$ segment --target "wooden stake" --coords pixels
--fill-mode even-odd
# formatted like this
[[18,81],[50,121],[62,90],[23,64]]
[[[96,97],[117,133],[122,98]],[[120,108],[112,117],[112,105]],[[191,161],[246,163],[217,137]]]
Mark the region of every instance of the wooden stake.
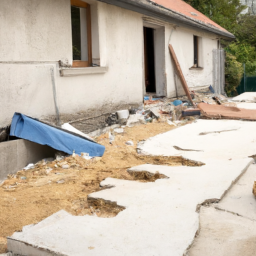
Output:
[[182,71],[178,60],[173,48],[171,44],[169,44],[169,48],[172,59],[173,58],[176,69],[182,83],[183,88],[188,98],[192,104],[194,106],[195,106],[191,96],[185,79]]

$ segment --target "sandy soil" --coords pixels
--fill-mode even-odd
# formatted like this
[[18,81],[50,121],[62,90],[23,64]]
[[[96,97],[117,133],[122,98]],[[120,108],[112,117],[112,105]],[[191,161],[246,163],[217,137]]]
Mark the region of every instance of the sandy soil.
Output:
[[[188,165],[181,157],[154,157],[138,155],[136,151],[136,147],[138,142],[161,133],[168,131],[175,127],[168,125],[167,123],[151,123],[144,125],[141,124],[131,128],[125,128],[124,134],[115,134],[115,141],[110,145],[108,134],[103,134],[96,139],[98,143],[107,147],[103,158],[96,158],[92,160],[86,160],[78,156],[74,157],[70,156],[60,161],[46,162],[42,161],[37,164],[36,168],[26,171],[19,171],[16,175],[12,175],[0,186],[0,252],[4,253],[6,249],[6,237],[12,235],[13,232],[21,230],[23,226],[39,222],[47,217],[60,210],[63,209],[74,215],[95,214],[94,208],[87,204],[87,195],[93,192],[100,190],[99,183],[107,177],[132,180],[138,179],[138,177],[134,177],[125,171],[132,166],[148,163],[170,165]],[[127,141],[133,141],[134,146],[129,146],[124,143]],[[147,181],[154,181],[157,177],[150,177]],[[62,165],[69,165],[69,169],[63,169]],[[146,174],[143,180],[147,180]]]

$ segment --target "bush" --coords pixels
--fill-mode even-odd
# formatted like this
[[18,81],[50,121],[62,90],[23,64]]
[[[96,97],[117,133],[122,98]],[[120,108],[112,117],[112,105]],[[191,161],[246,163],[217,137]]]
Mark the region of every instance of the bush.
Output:
[[237,61],[237,57],[228,52],[226,52],[226,59],[225,78],[225,90],[228,96],[238,95],[236,89],[239,85],[241,81],[243,74],[243,64]]

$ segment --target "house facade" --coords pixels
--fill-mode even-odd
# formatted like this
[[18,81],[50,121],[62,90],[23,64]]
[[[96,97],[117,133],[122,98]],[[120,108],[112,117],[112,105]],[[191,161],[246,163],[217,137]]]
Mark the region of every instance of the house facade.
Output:
[[61,120],[68,120],[107,113],[129,106],[138,106],[142,104],[144,94],[151,93],[158,96],[175,97],[181,86],[175,72],[168,48],[168,44],[172,44],[189,87],[193,88],[211,85],[213,80],[212,74],[213,70],[212,51],[219,48],[219,38],[231,39],[235,37],[181,0],[141,0],[137,1],[131,0],[70,0],[0,0],[0,89],[1,101],[0,128],[10,124],[14,112],[19,112],[40,119],[53,119],[60,115]]

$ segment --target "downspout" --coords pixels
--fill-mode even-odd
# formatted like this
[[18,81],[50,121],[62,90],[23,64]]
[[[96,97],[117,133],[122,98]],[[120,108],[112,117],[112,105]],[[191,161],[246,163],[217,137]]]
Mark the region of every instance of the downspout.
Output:
[[54,70],[54,66],[52,66],[50,67],[51,77],[52,85],[53,95],[55,108],[56,116],[56,122],[57,126],[60,126],[60,116],[57,102],[56,87],[55,81]]

